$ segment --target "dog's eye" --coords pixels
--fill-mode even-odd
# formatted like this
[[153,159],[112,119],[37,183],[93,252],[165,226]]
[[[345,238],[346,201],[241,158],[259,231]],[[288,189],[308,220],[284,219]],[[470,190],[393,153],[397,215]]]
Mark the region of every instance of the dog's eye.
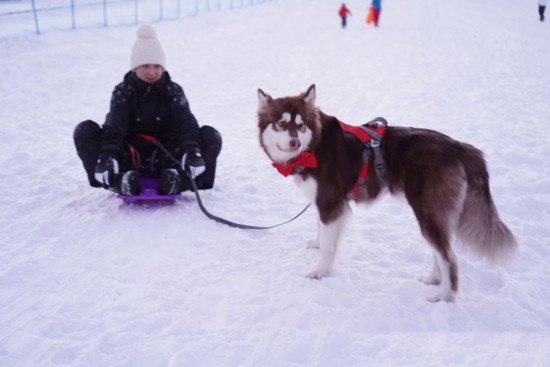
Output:
[[297,114],[295,118],[295,122],[297,129],[301,131],[305,131],[305,123],[303,119],[301,114]]
[[286,126],[285,125],[285,121],[278,121],[276,122],[277,126],[282,127]]

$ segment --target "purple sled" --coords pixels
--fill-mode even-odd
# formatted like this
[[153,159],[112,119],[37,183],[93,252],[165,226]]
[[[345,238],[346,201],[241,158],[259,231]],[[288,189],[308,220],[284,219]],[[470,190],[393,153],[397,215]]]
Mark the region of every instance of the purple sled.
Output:
[[166,195],[158,194],[157,189],[159,183],[159,179],[157,178],[142,177],[140,181],[142,189],[141,193],[138,195],[123,195],[117,194],[116,197],[123,199],[124,203],[129,203],[151,201],[174,202],[179,195],[179,194]]

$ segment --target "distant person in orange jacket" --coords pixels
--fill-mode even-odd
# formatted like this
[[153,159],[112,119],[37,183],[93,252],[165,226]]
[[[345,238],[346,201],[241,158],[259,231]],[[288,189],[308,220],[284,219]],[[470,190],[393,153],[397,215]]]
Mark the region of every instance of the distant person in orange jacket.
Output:
[[341,18],[342,22],[342,28],[345,28],[347,24],[347,14],[352,15],[350,10],[346,7],[345,2],[344,4],[343,2],[338,14]]

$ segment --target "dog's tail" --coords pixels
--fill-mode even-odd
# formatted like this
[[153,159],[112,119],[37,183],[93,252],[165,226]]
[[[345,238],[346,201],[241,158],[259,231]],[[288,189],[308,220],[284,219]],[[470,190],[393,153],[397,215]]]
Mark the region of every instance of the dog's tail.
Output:
[[506,264],[515,258],[518,246],[516,239],[512,232],[502,221],[499,216],[491,195],[489,184],[489,177],[482,153],[473,147],[469,146],[473,154],[468,154],[468,159],[463,162],[467,175],[468,187],[457,229],[457,240],[474,251],[479,256],[491,264]]

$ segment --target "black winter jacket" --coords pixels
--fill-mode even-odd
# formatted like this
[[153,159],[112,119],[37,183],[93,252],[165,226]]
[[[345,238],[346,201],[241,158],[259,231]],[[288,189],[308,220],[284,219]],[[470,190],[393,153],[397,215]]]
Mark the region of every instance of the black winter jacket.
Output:
[[165,71],[159,81],[152,85],[140,80],[134,72],[130,71],[124,76],[124,81],[117,85],[113,91],[110,106],[110,111],[107,115],[101,138],[100,154],[109,154],[117,158],[122,156],[126,143],[130,144],[142,154],[149,154],[156,148],[153,144],[135,135],[137,134],[146,134],[156,138],[179,159],[188,148],[200,148],[199,127],[198,122],[192,113],[187,99],[181,86],[171,80],[169,74]]

